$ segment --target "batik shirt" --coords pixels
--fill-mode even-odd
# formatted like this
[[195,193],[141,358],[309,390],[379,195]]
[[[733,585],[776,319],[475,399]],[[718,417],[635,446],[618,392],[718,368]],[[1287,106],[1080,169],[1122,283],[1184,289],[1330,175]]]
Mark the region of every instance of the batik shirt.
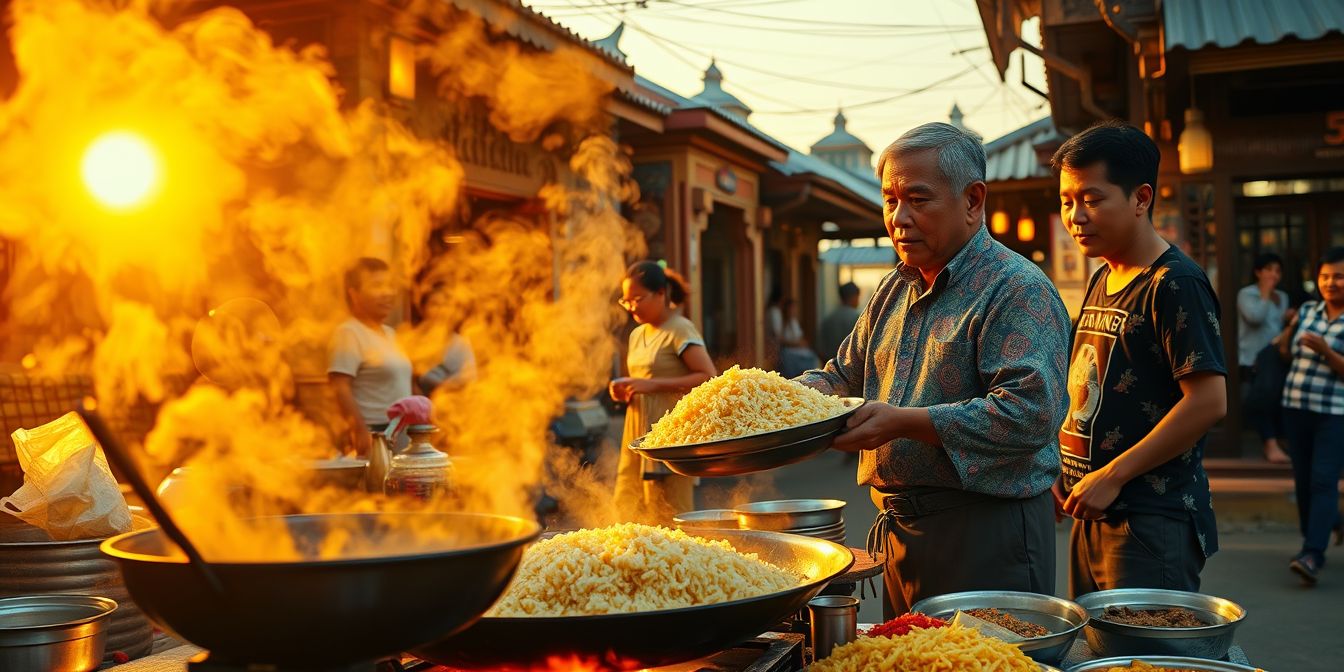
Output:
[[[1205,273],[1187,256],[1172,246],[1119,292],[1108,296],[1106,289],[1109,267],[1103,266],[1092,278],[1075,330],[1068,381],[1069,409],[1059,434],[1065,491],[1069,491],[1084,475],[1100,469],[1148,435],[1183,396],[1179,380],[1201,371],[1226,375],[1220,325],[1220,307]],[[1105,515],[1116,520],[1130,513],[1149,513],[1192,521],[1206,557],[1217,549],[1216,530],[1208,479],[1201,462],[1206,436],[1202,436],[1182,454],[1125,484]]]
[[862,397],[904,407],[926,407],[942,446],[902,438],[861,455],[857,481],[890,493],[921,486],[961,489],[1005,498],[1026,498],[1045,492],[1057,478],[1059,469],[1055,428],[1063,417],[1066,402],[1064,389],[1069,317],[1055,288],[1036,265],[994,240],[983,226],[927,287],[917,269],[901,264],[885,277],[834,358],[821,369],[804,373],[798,380],[833,394]]

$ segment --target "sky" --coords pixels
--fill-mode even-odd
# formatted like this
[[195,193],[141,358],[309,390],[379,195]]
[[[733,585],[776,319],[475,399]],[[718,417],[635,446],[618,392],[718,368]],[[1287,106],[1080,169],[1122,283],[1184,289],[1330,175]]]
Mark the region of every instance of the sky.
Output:
[[[523,0],[528,5],[589,39],[606,37],[623,18],[627,26],[620,46],[637,73],[688,97],[702,91],[702,76],[713,55],[724,75],[724,88],[754,109],[750,120],[764,131],[802,151],[832,131],[836,106],[844,106],[849,130],[877,151],[913,126],[930,121],[946,121],[954,102],[965,115],[965,124],[989,140],[1048,115],[1047,101],[1021,85],[1021,56],[1015,53],[1004,84],[993,66],[974,0],[547,0]],[[1035,56],[1026,56],[1027,81],[1044,91],[1044,66]],[[1024,39],[1038,43],[1033,22],[1024,27]]]

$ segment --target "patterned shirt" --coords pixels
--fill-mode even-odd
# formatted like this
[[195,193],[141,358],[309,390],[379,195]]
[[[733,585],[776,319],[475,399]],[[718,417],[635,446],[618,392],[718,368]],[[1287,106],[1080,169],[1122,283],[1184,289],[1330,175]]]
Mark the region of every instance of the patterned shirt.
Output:
[[[1203,270],[1175,247],[1171,247],[1116,294],[1105,291],[1110,268],[1103,266],[1092,278],[1076,328],[1068,380],[1069,412],[1060,429],[1064,489],[1068,492],[1085,475],[1100,469],[1147,436],[1183,397],[1179,380],[1198,372],[1226,373],[1221,335],[1219,303]],[[1217,549],[1217,536],[1208,479],[1202,464],[1203,435],[1187,451],[1124,485],[1105,515],[1113,521],[1130,513],[1155,514],[1192,522],[1202,549],[1209,556]]]
[[1063,420],[1066,400],[1064,386],[1070,318],[1054,286],[1034,264],[995,241],[983,226],[940,272],[927,292],[918,270],[902,264],[884,278],[835,357],[823,369],[805,372],[798,380],[830,393],[883,401],[900,407],[927,407],[942,447],[902,438],[861,455],[857,481],[889,493],[920,486],[955,488],[1001,497],[1026,498],[1045,492],[1059,476],[1059,456],[1054,428]]
[[1304,346],[1299,337],[1308,331],[1321,335],[1332,350],[1344,354],[1344,314],[1330,322],[1323,302],[1308,302],[1299,309],[1299,320],[1292,346],[1292,364],[1285,384],[1282,405],[1287,408],[1305,410],[1328,415],[1344,415],[1344,380],[1330,368],[1324,356]]

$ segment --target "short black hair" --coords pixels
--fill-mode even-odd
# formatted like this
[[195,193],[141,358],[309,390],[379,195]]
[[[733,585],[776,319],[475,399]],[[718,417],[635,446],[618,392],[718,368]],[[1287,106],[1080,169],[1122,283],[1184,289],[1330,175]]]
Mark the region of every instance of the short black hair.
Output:
[[1338,263],[1344,260],[1344,246],[1337,246],[1329,249],[1325,252],[1318,267],[1330,264]]
[[344,277],[345,298],[347,305],[350,303],[349,294],[350,289],[360,289],[365,275],[374,272],[390,271],[390,267],[387,262],[377,258],[364,257],[359,259],[345,272]]
[[1157,181],[1161,156],[1158,146],[1141,130],[1120,120],[1108,120],[1096,124],[1069,139],[1055,152],[1050,161],[1053,172],[1056,177],[1066,168],[1078,170],[1100,163],[1105,165],[1107,179],[1122,188],[1126,196],[1131,196],[1140,185],[1149,184],[1153,190],[1153,197],[1149,207],[1150,218],[1157,195]]
[[856,283],[848,282],[839,287],[839,294],[842,300],[857,297],[860,293],[860,289]]
[[1283,265],[1283,260],[1279,255],[1269,252],[1265,252],[1256,256],[1253,262],[1253,270],[1257,272],[1273,264],[1278,264],[1281,268]]

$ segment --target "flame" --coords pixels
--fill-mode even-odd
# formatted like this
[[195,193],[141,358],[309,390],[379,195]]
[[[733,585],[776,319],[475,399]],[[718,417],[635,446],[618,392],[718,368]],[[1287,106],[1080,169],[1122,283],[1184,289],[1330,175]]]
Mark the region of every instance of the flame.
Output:
[[[628,157],[609,137],[602,104],[611,87],[590,74],[580,49],[537,52],[491,36],[481,20],[441,2],[416,1],[385,28],[430,25],[440,37],[415,51],[431,70],[441,105],[483,105],[495,127],[518,142],[537,142],[567,161],[573,180],[545,185],[527,208],[475,219],[454,232],[463,241],[435,257],[428,241],[444,221],[461,219],[464,171],[430,114],[409,116],[376,100],[347,101],[321,48],[281,48],[238,9],[223,7],[161,23],[162,3],[15,0],[8,25],[19,77],[17,90],[0,107],[0,186],[7,206],[0,214],[0,237],[17,241],[20,250],[9,286],[5,347],[35,373],[86,372],[93,377],[99,407],[110,415],[148,404],[162,406],[142,449],[162,469],[188,464],[196,476],[192,498],[173,509],[208,558],[286,559],[300,553],[281,530],[245,518],[268,513],[415,508],[313,487],[303,461],[332,454],[335,429],[294,406],[295,380],[325,374],[326,343],[335,324],[345,318],[340,275],[359,256],[389,257],[403,289],[413,298],[443,282],[451,292],[447,316],[400,332],[410,353],[423,359],[442,347],[449,325],[472,339],[481,367],[477,382],[435,395],[436,412],[458,462],[460,505],[479,511],[525,514],[549,467],[594,519],[614,518],[598,481],[568,458],[551,463],[546,428],[568,397],[600,390],[613,353],[611,296],[627,260],[639,253],[639,239],[615,209],[634,196]],[[331,539],[324,554],[348,553],[349,539]],[[263,339],[250,327],[271,320]]]

